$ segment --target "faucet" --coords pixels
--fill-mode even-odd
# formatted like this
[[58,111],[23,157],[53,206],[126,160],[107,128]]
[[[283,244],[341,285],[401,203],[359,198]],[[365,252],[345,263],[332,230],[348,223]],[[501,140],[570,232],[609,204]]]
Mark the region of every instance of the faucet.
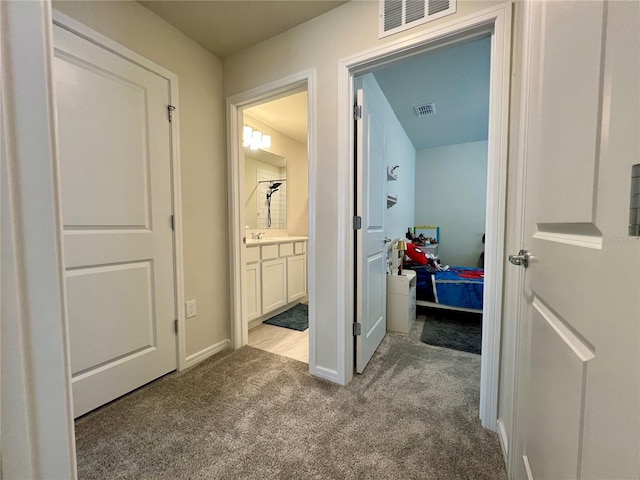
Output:
[[256,240],[258,239],[262,239],[264,236],[264,232],[263,232],[256,233],[252,233],[252,239]]

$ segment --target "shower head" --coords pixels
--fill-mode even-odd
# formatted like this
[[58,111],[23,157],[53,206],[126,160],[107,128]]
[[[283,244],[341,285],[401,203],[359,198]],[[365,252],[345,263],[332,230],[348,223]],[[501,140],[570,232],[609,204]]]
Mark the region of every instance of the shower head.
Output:
[[282,182],[274,182],[270,184],[269,188],[274,191],[276,191],[281,184],[282,186]]

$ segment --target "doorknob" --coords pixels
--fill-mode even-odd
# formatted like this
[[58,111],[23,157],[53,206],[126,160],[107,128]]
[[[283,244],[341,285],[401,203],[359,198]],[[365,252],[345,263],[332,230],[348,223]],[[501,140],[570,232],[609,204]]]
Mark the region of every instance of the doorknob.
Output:
[[383,241],[384,244],[390,243],[392,240],[389,238],[385,236],[384,240]]
[[508,260],[514,265],[520,266],[521,264],[524,268],[528,268],[529,265],[530,253],[526,250],[523,249],[519,251],[518,255],[509,255]]

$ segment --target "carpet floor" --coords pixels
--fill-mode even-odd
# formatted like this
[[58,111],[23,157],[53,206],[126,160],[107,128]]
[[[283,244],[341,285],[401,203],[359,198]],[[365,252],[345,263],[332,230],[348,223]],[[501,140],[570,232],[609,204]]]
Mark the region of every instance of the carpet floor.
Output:
[[420,308],[426,314],[426,319],[421,337],[421,341],[431,345],[463,351],[476,354],[481,354],[482,334],[482,314],[477,313],[463,312],[432,308]]
[[507,479],[497,435],[480,427],[478,415],[480,359],[478,355],[433,347],[419,341],[423,319],[417,322],[410,334],[389,333],[365,371],[345,387],[310,377],[307,364],[246,346],[236,351],[224,351],[184,372],[170,374],[77,420],[76,435],[79,478],[84,479],[465,479]]

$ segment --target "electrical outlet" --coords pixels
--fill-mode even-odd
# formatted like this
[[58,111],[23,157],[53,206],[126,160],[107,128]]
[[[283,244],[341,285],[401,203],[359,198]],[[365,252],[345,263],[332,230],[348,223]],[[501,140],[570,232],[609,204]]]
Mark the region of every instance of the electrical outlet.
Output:
[[193,300],[186,302],[186,316],[187,318],[191,318],[197,315],[196,302],[196,300]]

